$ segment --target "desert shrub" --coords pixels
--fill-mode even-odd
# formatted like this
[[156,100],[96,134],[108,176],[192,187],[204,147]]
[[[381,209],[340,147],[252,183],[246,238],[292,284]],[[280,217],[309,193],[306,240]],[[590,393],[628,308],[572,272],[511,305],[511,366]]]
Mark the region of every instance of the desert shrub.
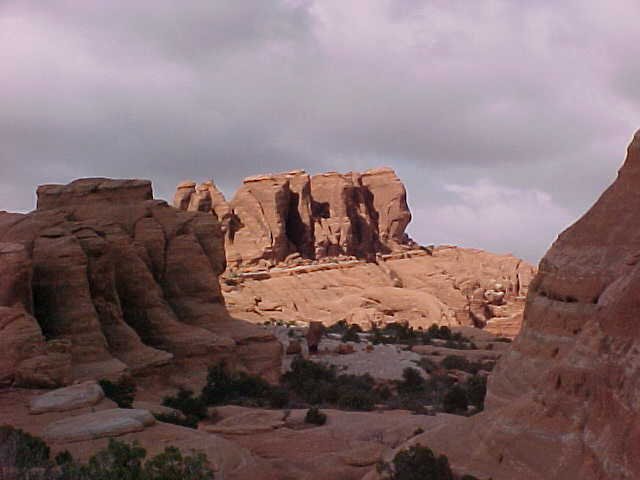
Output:
[[184,420],[175,415],[162,415],[156,416],[158,420],[179,425],[195,428],[199,421],[207,417],[207,405],[201,396],[195,396],[191,390],[181,388],[175,396],[168,396],[164,398],[162,404],[166,406],[181,411],[185,417]]
[[403,370],[403,381],[398,382],[397,389],[400,394],[418,394],[424,392],[425,388],[425,381],[424,379],[418,370],[410,367],[408,367]]
[[249,399],[253,399],[257,400],[261,403],[268,400],[272,387],[265,380],[260,377],[249,374],[245,372],[237,372],[231,371],[227,368],[225,362],[220,362],[209,369],[206,384],[202,390],[201,398],[207,405],[213,405],[227,403],[244,403]]
[[447,457],[443,455],[436,456],[432,450],[419,444],[402,450],[396,454],[392,461],[392,465],[385,463],[378,465],[379,472],[386,473],[388,479],[393,480],[453,480],[454,476],[449,465]]
[[185,427],[190,428],[196,429],[199,422],[198,418],[194,416],[182,416],[176,413],[157,413],[153,415],[158,421],[172,424]]
[[113,382],[106,379],[100,380],[99,383],[105,394],[105,396],[113,401],[121,408],[131,408],[135,397],[136,387],[132,379],[128,377],[124,377],[117,382]]
[[447,369],[454,369],[464,371],[469,373],[476,374],[479,370],[483,368],[483,364],[480,362],[476,362],[470,361],[462,356],[454,355],[449,355],[444,358],[442,362],[442,366]]
[[268,396],[268,403],[271,408],[275,408],[279,409],[284,408],[289,404],[289,393],[287,389],[283,387],[279,386],[280,387],[272,387],[270,392]]
[[111,439],[107,447],[91,457],[87,464],[80,464],[72,461],[62,464],[60,480],[214,480],[214,474],[208,467],[206,458],[202,453],[195,456],[183,456],[180,450],[175,447],[166,447],[163,452],[145,462],[146,450],[136,443],[130,444]]
[[347,332],[349,328],[349,323],[345,320],[341,320],[326,328],[325,333],[332,333],[336,334],[343,335]]
[[402,323],[394,322],[385,325],[382,331],[383,336],[388,338],[390,343],[396,343],[413,344],[418,343],[422,335],[422,334],[413,329],[408,323]]
[[163,452],[146,462],[145,467],[145,475],[142,480],[214,480],[214,473],[207,465],[207,459],[205,455],[201,453],[194,456],[183,456],[180,450],[175,447],[167,447]]
[[375,405],[376,401],[374,393],[370,391],[361,390],[353,388],[345,388],[341,390],[337,400],[337,405],[340,409],[366,411],[372,410]]
[[311,407],[307,412],[304,419],[305,423],[316,425],[324,425],[327,419],[326,415],[320,411],[317,407]]
[[443,408],[446,413],[452,413],[457,414],[466,413],[469,403],[465,389],[458,385],[453,385],[445,395],[443,401]]
[[444,397],[451,387],[455,384],[455,380],[446,374],[440,374],[434,373],[426,380],[425,391],[425,400],[438,408],[441,408],[444,398]]
[[487,386],[486,388],[487,379],[485,376],[479,375],[475,375],[466,381],[464,387],[466,391],[468,402],[469,404],[474,406],[480,411],[484,409],[484,401],[486,396]]
[[424,371],[428,373],[432,373],[438,370],[439,369],[438,365],[434,361],[427,357],[423,357],[419,360],[418,364]]
[[73,458],[71,454],[68,450],[65,450],[60,452],[55,456],[54,461],[56,465],[61,466],[68,464],[70,464],[73,462]]
[[50,449],[44,441],[21,430],[8,425],[0,426],[0,466],[11,466],[16,468],[20,477],[31,469],[38,468],[45,468],[49,466]]
[[434,323],[430,326],[425,335],[426,335],[430,338],[440,339],[445,340],[450,340],[453,335],[450,328],[444,325],[440,326]]
[[355,324],[351,324],[342,336],[342,342],[348,342],[350,341],[359,343],[360,339],[357,333],[362,332],[361,327]]
[[283,375],[282,383],[305,402],[313,405],[326,404],[336,405],[340,408],[358,410],[368,410],[372,409],[378,398],[374,379],[368,375],[337,375],[335,367],[317,363],[298,357],[292,362],[291,370]]

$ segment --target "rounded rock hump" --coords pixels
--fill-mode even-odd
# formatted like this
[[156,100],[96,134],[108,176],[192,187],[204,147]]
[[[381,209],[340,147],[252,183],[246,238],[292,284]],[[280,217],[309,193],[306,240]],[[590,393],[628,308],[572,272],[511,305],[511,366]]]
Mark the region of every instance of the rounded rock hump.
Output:
[[128,179],[118,180],[103,178],[86,178],[73,181],[66,185],[53,184],[53,185],[40,185],[37,190],[37,210],[44,210],[71,206],[82,204],[115,203],[122,204],[139,202],[153,199],[152,185],[149,180]]

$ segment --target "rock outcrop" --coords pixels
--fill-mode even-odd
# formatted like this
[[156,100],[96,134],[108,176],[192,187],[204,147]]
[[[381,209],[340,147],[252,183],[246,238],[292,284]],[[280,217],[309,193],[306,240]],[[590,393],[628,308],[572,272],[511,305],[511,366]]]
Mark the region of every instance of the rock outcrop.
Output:
[[[0,213],[0,383],[50,387],[91,378],[116,378],[126,372],[141,373],[173,362],[196,357],[213,359],[227,356],[243,365],[243,356],[253,348],[261,349],[263,357],[273,357],[272,366],[278,365],[279,347],[273,338],[252,326],[231,319],[226,311],[217,276],[225,269],[224,240],[218,221],[213,215],[174,209],[162,201],[153,199],[151,182],[141,180],[81,179],[66,185],[47,185],[39,187],[37,209],[29,214]],[[245,363],[256,362],[250,356]]]
[[248,177],[229,203],[211,181],[198,185],[194,182],[183,182],[178,186],[174,199],[174,206],[179,209],[214,213],[223,226],[228,264],[233,268],[253,265],[272,266],[295,258],[317,260],[329,257],[354,257],[372,259],[378,254],[401,250],[413,244],[404,231],[411,218],[407,204],[405,188],[393,171],[388,168],[380,168],[361,173],[342,174],[331,172],[310,177],[306,172],[299,170],[281,174]]
[[476,475],[485,474],[495,479],[590,479],[640,479],[640,413],[638,409],[640,387],[639,362],[640,323],[638,319],[640,304],[640,136],[638,131],[629,147],[626,160],[615,181],[583,217],[561,234],[540,263],[539,271],[529,289],[522,332],[502,358],[490,379],[486,404],[487,411],[462,427],[431,432],[418,439],[450,456],[454,463],[468,464]]
[[422,250],[412,250],[404,253],[380,256],[375,263],[362,261],[336,262],[314,265],[272,269],[266,274],[225,272],[221,280],[227,306],[234,316],[256,323],[271,321],[312,323],[317,320],[329,326],[341,320],[368,328],[373,324],[379,325],[392,322],[407,323],[411,326],[429,328],[433,323],[452,326],[468,325],[486,329],[498,335],[513,337],[519,332],[524,301],[530,281],[536,271],[533,266],[511,255],[498,255],[478,250],[445,246],[435,248],[429,253]]

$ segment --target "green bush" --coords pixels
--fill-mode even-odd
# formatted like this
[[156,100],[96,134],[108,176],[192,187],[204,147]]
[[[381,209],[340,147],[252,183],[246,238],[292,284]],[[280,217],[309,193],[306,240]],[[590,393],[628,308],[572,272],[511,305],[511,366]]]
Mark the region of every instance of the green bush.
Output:
[[175,447],[166,447],[163,452],[145,462],[146,451],[136,443],[130,444],[111,439],[107,448],[92,456],[87,464],[80,464],[72,461],[64,463],[61,468],[61,474],[59,480],[214,480],[214,475],[207,465],[207,459],[202,453],[195,456],[183,456],[180,450]]
[[342,342],[354,342],[359,343],[360,339],[357,333],[362,332],[361,327],[355,324],[350,325],[341,338]]
[[404,394],[418,394],[424,392],[426,387],[424,379],[418,370],[410,367],[408,367],[403,370],[403,380],[398,383],[397,388],[399,393]]
[[467,412],[468,404],[467,392],[461,386],[455,385],[445,394],[443,401],[443,408],[446,413],[460,414]]
[[325,424],[327,419],[326,415],[320,411],[317,407],[311,407],[307,412],[304,419],[305,423],[312,424],[320,426]]
[[106,379],[100,380],[99,383],[105,394],[105,396],[113,401],[121,408],[131,408],[135,397],[136,387],[132,379],[128,377],[125,377],[115,383]]
[[464,387],[466,391],[468,402],[469,404],[474,406],[480,411],[484,409],[484,401],[486,396],[487,386],[486,388],[487,378],[481,375],[475,375],[466,381]]
[[426,372],[431,374],[432,373],[438,370],[439,368],[436,362],[427,357],[422,357],[419,361],[418,363],[421,368]]
[[178,410],[184,414],[187,420],[183,420],[178,417],[174,419],[164,414],[163,419],[158,418],[159,420],[185,426],[197,426],[199,421],[207,417],[207,405],[201,396],[196,397],[192,391],[187,389],[181,388],[175,396],[168,396],[164,398],[162,404],[168,407]]
[[432,450],[419,444],[406,449],[402,450],[396,454],[392,461],[392,466],[386,463],[379,465],[378,469],[381,473],[385,472],[390,480],[454,480],[454,476],[449,465],[447,457],[443,455],[436,456]]
[[166,447],[163,452],[146,462],[145,467],[145,475],[142,480],[213,480],[214,476],[213,472],[207,465],[207,459],[205,455],[201,453],[194,456],[183,456],[180,450],[175,447]]
[[185,427],[190,428],[196,429],[199,422],[198,418],[194,416],[182,416],[176,413],[158,413],[153,415],[158,421],[172,424]]
[[248,399],[255,399],[261,401],[268,401],[272,391],[271,385],[260,377],[243,372],[230,371],[224,362],[215,365],[209,369],[206,384],[202,391],[201,397],[204,402],[209,405],[215,405],[227,403],[243,403]]
[[0,426],[0,466],[14,466],[18,471],[18,473],[25,472],[34,468],[46,468],[49,464],[50,449],[44,441],[21,430],[8,425]]
[[283,375],[281,382],[303,401],[311,405],[325,404],[336,405],[341,408],[356,410],[371,410],[378,399],[378,392],[375,388],[375,381],[370,375],[337,375],[335,367],[317,363],[298,357],[292,362],[291,370]]

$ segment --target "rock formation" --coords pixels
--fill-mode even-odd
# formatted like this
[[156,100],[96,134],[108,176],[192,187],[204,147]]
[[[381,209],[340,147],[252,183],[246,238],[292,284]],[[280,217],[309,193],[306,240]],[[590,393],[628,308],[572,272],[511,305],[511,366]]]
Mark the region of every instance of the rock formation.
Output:
[[361,173],[340,174],[333,172],[312,176],[300,170],[274,175],[261,175],[247,178],[229,203],[211,181],[198,185],[193,182],[183,182],[178,186],[174,199],[174,205],[177,209],[215,213],[223,226],[228,264],[232,267],[258,265],[271,266],[294,258],[319,260],[323,258],[353,256],[372,260],[376,254],[401,250],[413,244],[404,231],[411,218],[407,204],[405,188],[393,171],[388,168],[379,168]]
[[471,465],[471,471],[488,475],[495,479],[640,479],[640,414],[638,409],[640,348],[640,324],[637,319],[640,306],[640,135],[638,131],[629,147],[626,160],[615,181],[585,215],[561,234],[540,263],[539,272],[530,286],[522,332],[500,361],[489,383],[486,412],[463,426],[431,432],[417,439],[449,455],[455,463]]
[[197,357],[210,359],[231,355],[240,365],[259,362],[245,354],[262,349],[262,357],[272,357],[272,366],[279,363],[278,343],[266,333],[227,316],[217,277],[225,268],[223,235],[214,215],[181,211],[153,198],[150,181],[135,180],[82,179],[66,185],[47,185],[39,187],[37,209],[29,214],[0,213],[0,383],[47,386],[64,385],[72,380],[119,376],[126,372],[143,372],[178,360]]
[[372,325],[393,322],[408,322],[411,326],[428,328],[434,323],[451,326],[468,325],[486,329],[498,335],[514,337],[520,329],[521,316],[529,283],[535,272],[534,266],[511,255],[498,255],[478,250],[444,246],[435,248],[429,253],[422,250],[411,250],[403,253],[378,256],[375,262],[349,261],[273,269],[268,272],[225,273],[222,278],[222,287],[228,309],[236,317],[260,324],[266,321],[297,322],[322,322],[327,326],[342,320],[368,328]]

